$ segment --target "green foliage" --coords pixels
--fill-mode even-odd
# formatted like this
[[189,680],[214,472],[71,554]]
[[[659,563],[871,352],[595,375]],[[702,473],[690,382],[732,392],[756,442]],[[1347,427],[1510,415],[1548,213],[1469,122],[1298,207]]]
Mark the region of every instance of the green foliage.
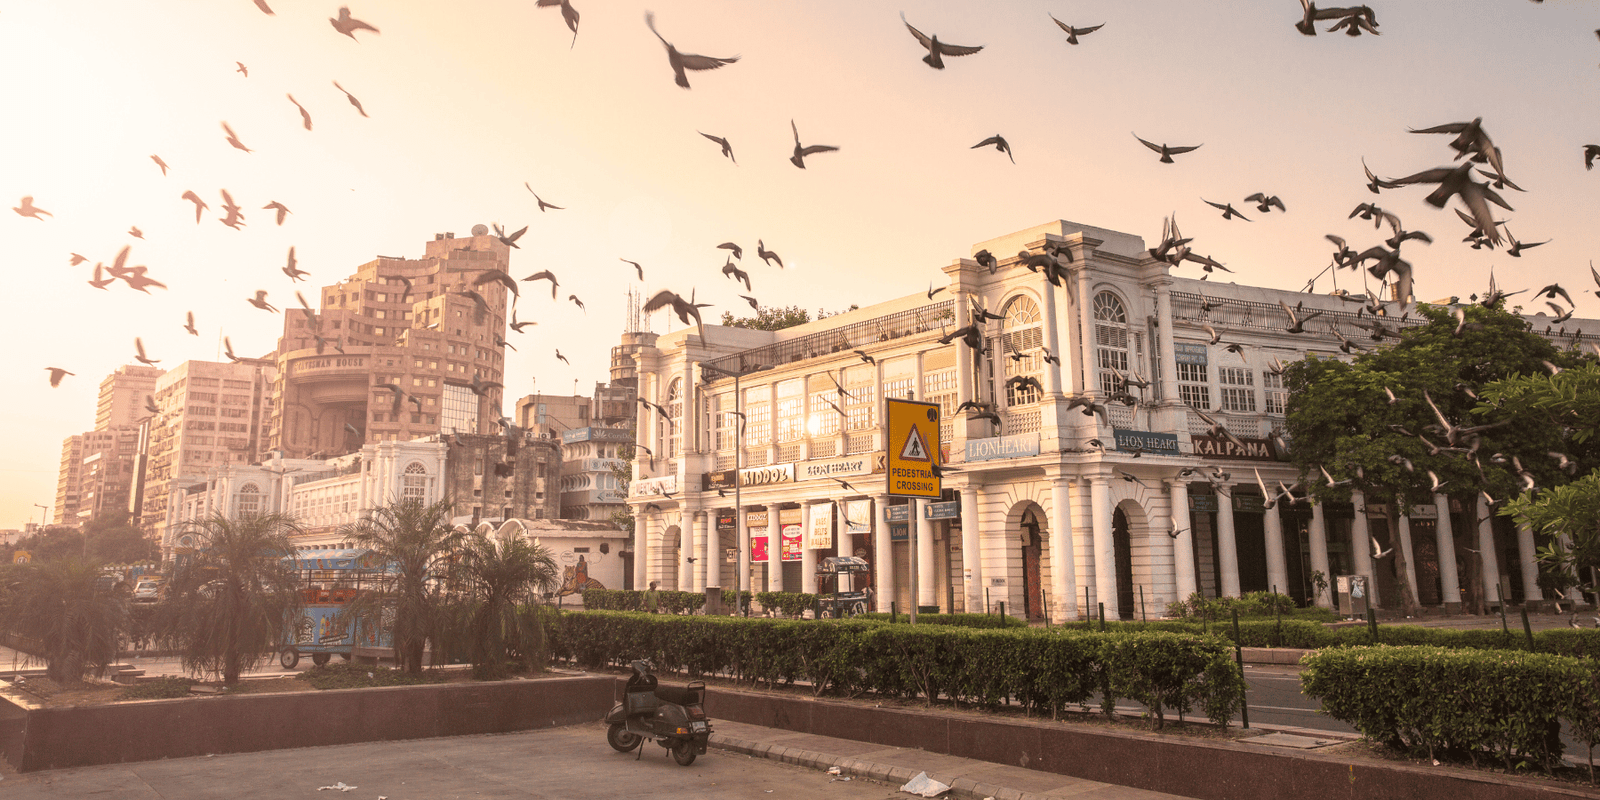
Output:
[[158,639],[179,651],[182,664],[192,674],[218,675],[227,686],[237,683],[242,672],[253,667],[285,641],[286,630],[301,608],[297,574],[282,558],[295,551],[289,536],[300,531],[292,518],[280,513],[230,519],[218,515],[187,526],[200,543],[195,552],[176,569],[165,598],[158,603],[154,623]]
[[748,590],[723,589],[722,594],[722,600],[724,607],[737,610],[749,605],[753,598],[752,592]]
[[791,618],[799,618],[807,611],[814,609],[817,595],[809,593],[779,592],[759,592],[754,595],[756,601],[764,611]]
[[[617,457],[620,463],[615,464],[611,471],[617,487],[623,496],[627,496],[631,482],[637,450],[635,443],[635,431],[630,427],[626,442],[617,447]],[[624,505],[619,509],[612,512],[610,520],[618,529],[633,534],[635,529],[635,519],[630,505]]]
[[557,567],[548,549],[516,537],[506,542],[475,536],[468,540],[461,553],[459,574],[464,587],[465,654],[478,679],[498,680],[514,672],[526,672],[544,666],[544,628],[535,616],[522,614],[519,609],[558,585]]
[[192,679],[173,676],[163,676],[153,680],[141,682],[130,687],[119,693],[117,700],[141,700],[181,698],[191,696],[190,687],[198,682]]
[[[1241,618],[1237,644],[1247,647],[1282,647],[1300,649],[1322,649],[1364,646],[1374,644],[1365,625],[1329,626],[1313,621],[1284,619],[1280,625],[1273,619]],[[1495,650],[1527,650],[1527,639],[1521,631],[1509,634],[1497,629],[1456,630],[1408,625],[1379,625],[1380,644],[1427,646],[1455,649]],[[1559,628],[1534,632],[1534,652],[1600,659],[1600,630]],[[1198,621],[1106,622],[1108,631],[1165,631],[1198,634],[1210,633],[1234,641],[1230,619],[1212,622]],[[1061,627],[1074,630],[1097,630],[1099,622],[1070,622]]]
[[1160,725],[1168,709],[1182,714],[1199,707],[1212,721],[1225,725],[1242,701],[1244,686],[1225,640],[1191,633],[1085,632],[1033,628],[981,629],[943,625],[891,625],[862,618],[812,621],[711,616],[673,616],[593,611],[560,614],[557,655],[591,668],[623,664],[637,657],[651,658],[659,668],[698,676],[719,673],[743,681],[776,685],[805,680],[818,692],[853,696],[867,692],[899,697],[951,700],[995,707],[1004,697],[1016,698],[1031,712],[1056,714],[1101,693],[1108,711],[1119,698],[1147,702]]
[[0,587],[0,632],[29,642],[37,651],[27,661],[44,660],[48,678],[59,683],[76,683],[91,666],[98,676],[117,657],[120,635],[127,625],[128,603],[124,594],[101,584],[99,565],[69,556],[53,560],[14,566],[4,573],[6,583]]
[[89,551],[92,559],[109,564],[135,564],[153,562],[159,558],[159,547],[155,541],[146,537],[140,529],[128,523],[128,512],[121,511],[102,515],[93,519],[84,526],[83,533],[87,538]]
[[[584,608],[591,610],[606,610],[635,611],[643,609],[643,591],[635,590],[599,590],[589,589],[582,592]],[[705,597],[703,593],[658,590],[658,606],[660,613],[671,614],[681,614],[701,608],[705,603]]]
[[431,684],[445,682],[445,675],[436,671],[429,671],[413,673],[381,666],[344,663],[332,663],[320,666],[315,666],[296,675],[297,679],[307,682],[319,690]]
[[1442,760],[1476,760],[1485,754],[1499,759],[1509,771],[1515,762],[1526,761],[1548,768],[1559,764],[1561,755],[1560,722],[1568,719],[1587,741],[1595,741],[1594,666],[1586,660],[1535,653],[1466,651],[1429,647],[1379,647],[1332,649],[1305,657],[1301,675],[1304,694],[1321,700],[1324,713],[1351,724],[1368,737],[1391,747]]
[[392,614],[392,638],[399,666],[414,674],[421,673],[424,650],[431,639],[444,651],[453,617],[444,589],[454,556],[468,534],[453,530],[451,523],[451,502],[445,499],[428,506],[413,498],[370,509],[362,519],[341,531],[359,547],[370,549],[392,569],[373,589],[360,593],[347,610],[365,625],[375,625]]
[[1195,592],[1184,602],[1169,603],[1166,610],[1167,616],[1185,620],[1194,620],[1214,622],[1231,620],[1233,611],[1237,610],[1240,618],[1273,617],[1280,615],[1287,619],[1327,622],[1335,621],[1338,617],[1332,610],[1319,607],[1298,608],[1290,596],[1264,591],[1254,591],[1235,599],[1227,597],[1208,599]]
[[18,540],[14,549],[30,552],[33,562],[43,562],[60,560],[66,558],[83,558],[85,554],[84,535],[74,527],[59,525],[49,525],[31,535]]
[[[1024,628],[1028,627],[1027,621],[1007,615],[964,613],[947,614],[937,613],[918,613],[918,624],[939,625],[983,629]],[[888,613],[871,612],[857,615],[856,619],[890,622],[892,615]],[[902,613],[893,615],[893,621],[900,624],[906,624],[910,622],[909,614]]]

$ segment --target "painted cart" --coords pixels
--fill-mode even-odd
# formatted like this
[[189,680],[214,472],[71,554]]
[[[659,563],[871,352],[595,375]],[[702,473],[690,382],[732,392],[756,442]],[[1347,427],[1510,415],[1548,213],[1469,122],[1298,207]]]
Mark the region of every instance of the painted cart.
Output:
[[354,616],[340,614],[362,592],[376,587],[386,574],[384,566],[375,554],[366,549],[313,549],[284,557],[299,574],[303,605],[301,613],[290,628],[279,652],[279,662],[285,669],[293,669],[303,655],[308,655],[316,666],[328,663],[334,655],[350,661],[357,646],[370,647],[390,647],[388,630],[359,630]]

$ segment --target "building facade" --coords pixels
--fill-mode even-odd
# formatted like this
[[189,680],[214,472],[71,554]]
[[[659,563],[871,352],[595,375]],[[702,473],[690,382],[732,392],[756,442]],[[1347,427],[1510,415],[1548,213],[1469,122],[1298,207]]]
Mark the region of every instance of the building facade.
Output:
[[559,517],[561,455],[560,440],[536,435],[528,431],[519,431],[516,439],[508,441],[507,436],[470,434],[445,437],[449,442],[444,491],[454,501],[456,520],[475,526],[485,521],[503,522],[512,519],[555,519]]
[[150,414],[146,407],[146,401],[155,394],[157,380],[166,370],[146,365],[123,365],[103,379],[99,387],[94,430],[101,431],[122,427],[133,427]]
[[509,269],[509,248],[479,224],[470,238],[438,233],[420,259],[377,257],[343,281],[320,289],[317,309],[285,309],[283,334],[277,350],[277,371],[268,436],[269,448],[291,457],[330,456],[353,452],[369,442],[410,440],[438,433],[493,433],[500,418],[509,292],[501,282],[473,282],[490,271]]
[[[814,592],[818,557],[855,554],[872,562],[875,603],[974,611],[996,608],[1034,619],[1076,619],[1104,604],[1107,617],[1153,615],[1196,592],[1212,597],[1271,589],[1326,606],[1332,601],[1314,576],[1371,575],[1378,604],[1404,579],[1424,604],[1459,605],[1461,589],[1455,530],[1478,551],[1489,601],[1497,602],[1501,574],[1511,578],[1511,600],[1540,601],[1533,536],[1473,507],[1477,499],[1445,497],[1402,511],[1397,537],[1358,494],[1351,504],[1267,506],[1258,485],[1294,484],[1299,472],[1286,458],[1283,424],[1287,393],[1273,364],[1306,357],[1345,358],[1340,341],[1369,335],[1353,307],[1337,298],[1178,277],[1135,236],[1059,220],[978,244],[972,250],[1007,255],[990,269],[967,257],[943,268],[950,280],[942,297],[916,294],[774,333],[706,326],[704,339],[693,328],[630,343],[639,394],[668,411],[638,410],[637,437],[656,457],[636,459],[629,501],[636,516],[634,580],[696,591],[711,586]],[[883,473],[887,450],[905,444],[883,440],[882,400],[892,397],[938,404],[940,461],[951,466],[939,501],[891,499]],[[1314,331],[1289,335],[1279,301],[1324,313]],[[1397,542],[1411,555],[1404,576],[1371,555]],[[1051,250],[1065,268],[1058,285],[1026,263]],[[1208,409],[1239,441],[1218,440],[1194,408]],[[956,409],[970,400],[992,415],[969,415]]]

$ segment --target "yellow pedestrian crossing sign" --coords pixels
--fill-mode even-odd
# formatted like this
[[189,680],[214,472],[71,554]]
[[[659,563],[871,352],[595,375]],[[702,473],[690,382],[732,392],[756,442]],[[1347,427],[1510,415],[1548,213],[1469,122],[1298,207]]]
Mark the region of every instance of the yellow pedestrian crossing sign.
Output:
[[892,496],[936,499],[941,496],[941,480],[933,474],[933,466],[938,463],[938,453],[940,409],[939,404],[887,398],[885,407],[888,494]]

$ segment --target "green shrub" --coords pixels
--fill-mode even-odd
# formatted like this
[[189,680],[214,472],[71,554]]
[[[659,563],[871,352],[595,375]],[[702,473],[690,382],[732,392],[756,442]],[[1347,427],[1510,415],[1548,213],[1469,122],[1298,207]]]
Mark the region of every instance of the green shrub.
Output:
[[137,700],[182,698],[190,696],[190,687],[199,683],[193,679],[171,676],[164,676],[156,679],[139,683],[129,687],[118,694],[117,700]]
[[993,707],[1007,697],[1019,700],[1030,713],[1056,713],[1100,693],[1108,713],[1120,698],[1145,702],[1160,725],[1168,709],[1182,715],[1197,707],[1216,723],[1225,724],[1242,701],[1244,684],[1231,659],[1231,647],[1221,638],[1190,633],[1093,632],[1015,627],[984,629],[951,625],[891,625],[875,619],[803,620],[709,616],[672,616],[625,612],[588,611],[558,615],[559,633],[551,638],[557,655],[594,669],[649,657],[661,670],[686,672],[691,676],[723,674],[743,682],[779,685],[808,680],[816,693],[858,694],[868,692],[899,697],[952,700]]
[[416,674],[381,666],[346,663],[330,663],[301,672],[295,677],[320,690],[427,684],[444,682],[444,675],[435,671],[426,671]]
[[744,605],[748,605],[752,598],[752,593],[748,590],[738,591],[731,589],[724,589],[722,592],[722,600],[725,608],[732,609],[737,613],[742,610],[742,606],[735,604],[741,597]]
[[1596,674],[1593,664],[1577,658],[1507,650],[1479,651],[1433,647],[1376,647],[1331,648],[1303,658],[1302,685],[1305,695],[1321,700],[1324,713],[1353,725],[1366,736],[1390,747],[1438,759],[1477,760],[1484,755],[1499,759],[1508,770],[1520,762],[1548,768],[1560,762],[1562,747],[1560,738],[1561,720],[1569,720],[1581,739],[1593,743],[1597,731]]
[[[644,606],[644,592],[639,590],[607,590],[587,589],[582,592],[584,608],[591,610],[616,610],[621,611],[642,610]],[[703,607],[706,597],[701,593],[658,590],[658,608],[660,613],[677,614],[689,612]]]
[[[1280,647],[1308,649],[1366,646],[1374,644],[1367,626],[1357,625],[1334,627],[1311,621],[1285,618],[1280,625],[1274,619],[1240,618],[1238,644],[1247,647]],[[1508,634],[1498,630],[1459,630],[1406,625],[1379,625],[1378,644],[1488,650],[1527,650],[1527,639],[1521,631]],[[1560,628],[1534,632],[1534,652],[1590,658],[1600,657],[1600,630]],[[1143,622],[1106,621],[1107,631],[1163,631],[1220,635],[1233,642],[1234,636],[1231,618],[1213,622],[1178,620]],[[1073,630],[1096,630],[1099,622],[1068,622],[1060,627]]]
[[776,613],[782,616],[792,618],[799,618],[807,611],[813,610],[815,606],[817,595],[809,593],[777,592],[759,592],[754,594],[755,601],[760,605],[763,610]]
[[[949,614],[935,613],[918,613],[918,624],[940,625],[986,629],[1013,628],[1026,628],[1029,624],[1024,620],[1007,615],[964,613]],[[854,618],[876,621],[891,622],[891,614],[872,612],[858,615]],[[893,621],[900,623],[910,623],[909,614],[893,614]]]

